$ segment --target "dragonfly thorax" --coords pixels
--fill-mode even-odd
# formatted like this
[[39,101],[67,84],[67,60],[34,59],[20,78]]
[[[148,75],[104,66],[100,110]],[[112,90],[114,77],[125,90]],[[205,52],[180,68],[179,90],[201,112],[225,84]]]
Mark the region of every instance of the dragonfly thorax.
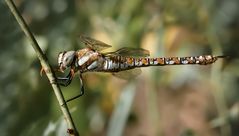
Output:
[[64,52],[60,52],[58,56],[58,65],[61,72],[64,72],[65,69],[71,66],[74,60],[75,56],[75,51],[68,51],[66,52],[65,50]]

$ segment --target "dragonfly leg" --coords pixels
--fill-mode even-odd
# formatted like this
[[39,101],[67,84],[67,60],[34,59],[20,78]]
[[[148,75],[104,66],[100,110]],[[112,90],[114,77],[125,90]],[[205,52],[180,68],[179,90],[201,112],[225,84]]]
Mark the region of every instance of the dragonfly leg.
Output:
[[80,94],[67,100],[66,102],[69,102],[80,97],[80,96],[84,95],[84,86],[83,81],[81,73],[79,77],[81,84]]
[[67,86],[70,84],[75,74],[73,69],[71,69],[71,70],[67,76],[65,77],[58,77],[57,79],[57,83],[61,85],[66,87]]
[[66,77],[58,77],[57,79],[57,83],[61,85],[61,86],[65,86],[65,87],[69,85],[71,83],[71,79]]
[[69,85],[71,82],[73,77],[72,76],[70,72],[66,77],[57,77],[57,83],[61,85],[61,86],[65,86],[65,87]]

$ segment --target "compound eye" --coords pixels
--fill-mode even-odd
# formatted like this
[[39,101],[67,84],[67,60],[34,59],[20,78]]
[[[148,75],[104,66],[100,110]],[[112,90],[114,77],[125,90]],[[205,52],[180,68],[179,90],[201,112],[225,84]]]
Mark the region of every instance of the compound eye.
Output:
[[58,55],[58,63],[60,66],[63,62],[64,52],[60,52]]

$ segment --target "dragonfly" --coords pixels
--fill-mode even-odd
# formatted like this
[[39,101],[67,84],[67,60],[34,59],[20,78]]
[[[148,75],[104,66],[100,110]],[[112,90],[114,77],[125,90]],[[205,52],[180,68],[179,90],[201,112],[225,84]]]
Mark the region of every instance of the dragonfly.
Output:
[[82,49],[75,51],[68,51],[60,52],[58,56],[58,70],[63,73],[68,69],[70,70],[66,77],[58,77],[56,82],[63,86],[68,86],[77,72],[79,73],[79,77],[81,85],[80,94],[74,97],[73,97],[66,101],[67,102],[71,101],[83,95],[84,95],[84,84],[82,74],[86,72],[105,72],[112,73],[114,76],[126,79],[130,77],[136,76],[140,74],[140,69],[136,69],[138,68],[152,66],[178,65],[191,65],[189,64],[207,65],[212,64],[220,58],[224,58],[227,56],[200,55],[202,56],[175,57],[149,57],[150,55],[149,51],[145,49],[140,48],[136,48],[124,47],[117,50],[113,52],[109,52],[103,53],[102,50],[112,47],[112,46],[105,43],[101,41],[88,37],[80,35],[80,41],[84,43],[86,47]]

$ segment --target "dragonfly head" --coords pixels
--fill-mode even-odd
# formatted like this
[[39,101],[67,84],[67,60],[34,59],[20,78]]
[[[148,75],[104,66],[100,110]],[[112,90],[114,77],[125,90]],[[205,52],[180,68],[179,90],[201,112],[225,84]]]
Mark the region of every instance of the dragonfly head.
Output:
[[64,72],[65,69],[71,66],[75,57],[75,51],[63,51],[65,52],[60,52],[58,56],[58,62],[59,70],[62,72]]

